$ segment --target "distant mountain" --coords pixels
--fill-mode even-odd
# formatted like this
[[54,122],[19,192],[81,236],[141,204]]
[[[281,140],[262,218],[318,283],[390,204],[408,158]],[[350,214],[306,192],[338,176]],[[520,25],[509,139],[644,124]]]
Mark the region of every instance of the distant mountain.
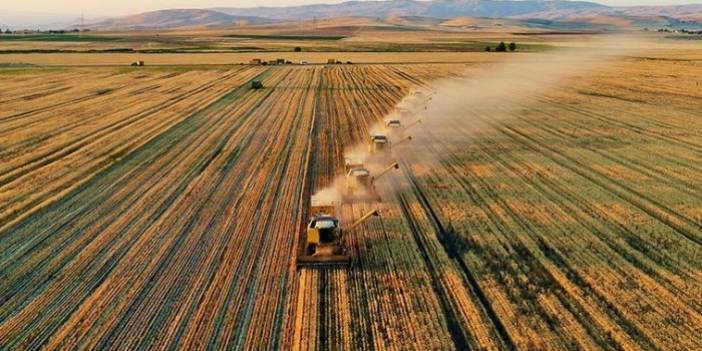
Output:
[[667,26],[672,27],[702,26],[702,5],[697,3],[692,5],[665,6],[610,7],[580,10],[565,9],[544,11],[525,14],[512,17],[520,19],[535,19],[549,21],[562,24],[572,22],[595,25],[603,25],[608,24],[613,27],[663,27]]
[[[140,14],[96,21],[88,21],[84,27],[97,30],[120,29],[163,29],[202,26],[258,25],[288,21],[300,21],[321,20],[327,18],[359,18],[387,20],[386,25],[425,26],[456,18],[510,18],[528,26],[563,28],[581,28],[682,27],[702,27],[702,5],[610,7],[586,1],[538,0],[431,0],[427,1],[407,0],[381,0],[377,1],[350,1],[337,4],[323,4],[299,6],[278,7],[192,9],[177,9],[148,12]],[[80,28],[73,20],[74,25],[57,25],[66,19],[53,16],[35,17],[46,23],[55,23],[51,29]],[[17,20],[22,17],[0,13],[0,28],[3,24],[18,28]],[[23,28],[37,28],[23,24]],[[26,17],[21,23],[27,23]]]
[[428,17],[449,18],[461,16],[474,17],[506,17],[522,15],[530,13],[563,10],[579,10],[606,9],[606,6],[594,3],[581,1],[554,1],[532,0],[509,1],[489,0],[436,0],[426,1],[404,0],[387,0],[383,1],[351,1],[338,4],[324,4],[284,7],[228,8],[214,8],[213,10],[231,15],[248,16],[290,20],[299,20],[319,18],[357,16],[376,17],[422,16]]
[[690,5],[668,6],[660,6],[656,7],[650,6],[643,6],[624,8],[615,8],[614,11],[619,10],[630,16],[659,16],[672,18],[683,21],[693,21],[702,22],[702,4],[692,4]]
[[262,24],[276,22],[275,20],[268,19],[251,16],[244,16],[232,15],[212,10],[200,9],[173,9],[148,12],[140,14],[109,19],[86,25],[86,27],[97,29],[157,29],[176,28],[198,26],[224,26],[236,24]]

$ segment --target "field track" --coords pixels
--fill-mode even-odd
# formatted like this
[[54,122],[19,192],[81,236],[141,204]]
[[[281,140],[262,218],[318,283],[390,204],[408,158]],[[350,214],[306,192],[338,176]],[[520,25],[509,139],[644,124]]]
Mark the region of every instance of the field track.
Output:
[[487,55],[481,52],[333,52],[287,52],[199,53],[163,53],[155,54],[133,53],[103,53],[99,54],[85,53],[43,53],[39,54],[25,53],[0,53],[0,62],[18,62],[43,66],[73,67],[84,66],[109,66],[126,67],[136,60],[144,60],[147,66],[220,65],[227,65],[247,63],[256,58],[267,60],[282,58],[298,63],[303,60],[307,61],[311,64],[324,64],[331,58],[345,62],[350,61],[354,63],[376,64],[391,63],[397,64],[420,63],[456,63],[489,62],[499,60],[501,56]]
[[[471,69],[466,65],[384,65],[259,67],[235,65],[226,69],[174,70],[71,69],[0,76],[0,130],[0,350],[68,349],[431,350],[465,349],[584,350],[692,350],[702,348],[702,180],[702,105],[695,81],[702,80],[696,63],[627,60],[517,106],[502,106],[507,119],[495,120],[479,106],[470,107],[452,125],[416,129],[415,140],[394,154],[403,167],[383,183],[382,220],[373,219],[352,232],[347,239],[354,261],[350,269],[294,269],[299,232],[306,221],[309,195],[329,185],[342,173],[344,149],[366,139],[374,125],[414,88],[432,89],[437,80]],[[350,222],[371,208],[369,204],[343,205],[342,217]],[[266,88],[254,91],[247,82],[261,78]],[[476,128],[466,128],[465,120],[475,121]],[[685,81],[670,77],[686,73]]]

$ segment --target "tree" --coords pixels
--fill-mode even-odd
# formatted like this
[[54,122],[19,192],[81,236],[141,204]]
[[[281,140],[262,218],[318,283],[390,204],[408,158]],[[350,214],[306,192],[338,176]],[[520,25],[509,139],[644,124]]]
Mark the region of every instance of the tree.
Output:
[[[6,28],[5,34],[12,34],[12,31],[8,28],[7,30]],[[1,29],[0,31],[1,33]]]
[[302,50],[302,48],[298,46],[299,47],[295,47],[294,50],[294,52],[301,52]]
[[511,42],[508,47],[510,51],[514,52],[517,48],[517,47],[516,43],[512,42]]
[[506,52],[507,50],[506,44],[504,42],[500,42],[496,48],[495,51],[500,52]]
[[491,52],[491,47],[490,46],[486,46],[485,49],[486,52]]

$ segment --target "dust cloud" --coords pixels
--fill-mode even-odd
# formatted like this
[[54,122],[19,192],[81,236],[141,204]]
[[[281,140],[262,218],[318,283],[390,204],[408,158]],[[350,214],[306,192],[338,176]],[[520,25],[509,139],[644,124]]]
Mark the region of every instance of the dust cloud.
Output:
[[342,195],[341,193],[343,184],[341,177],[336,177],[332,185],[322,189],[316,192],[313,196],[317,204],[320,204],[337,206],[341,205]]
[[[421,119],[422,123],[410,130],[414,140],[393,149],[394,156],[401,160],[404,166],[419,170],[433,167],[441,155],[451,153],[455,147],[465,147],[465,142],[458,144],[451,142],[458,140],[464,141],[472,136],[474,131],[489,124],[498,124],[518,113],[522,109],[529,108],[539,103],[539,99],[549,92],[563,87],[601,68],[608,66],[624,57],[636,54],[647,47],[647,42],[635,36],[613,35],[605,39],[596,40],[576,48],[563,48],[541,53],[507,53],[504,61],[471,67],[458,76],[433,82],[431,88],[423,88],[409,94],[386,119],[401,116],[402,124]],[[385,182],[384,193],[393,190]]]
[[[392,144],[411,134],[412,141],[393,147],[390,155],[381,158],[368,153],[367,140],[358,145],[347,148],[345,155],[364,160],[365,167],[373,174],[394,161],[400,161],[402,166],[417,169],[432,168],[442,155],[452,151],[453,145],[452,140],[470,138],[474,130],[489,124],[499,123],[515,115],[519,110],[533,106],[544,94],[564,86],[573,80],[597,69],[609,65],[624,56],[632,55],[646,47],[646,43],[635,36],[612,35],[608,38],[596,40],[576,48],[562,48],[540,53],[494,53],[490,55],[506,55],[497,62],[471,67],[457,76],[433,82],[431,87],[420,88],[412,92],[397,104],[394,110],[384,117],[383,121],[369,129],[371,134],[381,133],[388,134]],[[330,187],[322,190],[317,195],[334,194],[336,200],[341,199],[340,180]],[[387,196],[397,189],[393,189],[393,182],[383,181],[376,184],[380,195]],[[385,125],[385,121],[399,119],[403,126],[413,125],[411,129],[390,131]]]

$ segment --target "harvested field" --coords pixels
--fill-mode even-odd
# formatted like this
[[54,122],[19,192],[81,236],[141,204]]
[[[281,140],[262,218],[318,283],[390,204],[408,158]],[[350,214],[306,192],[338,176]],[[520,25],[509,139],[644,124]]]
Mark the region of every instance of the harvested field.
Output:
[[0,55],[0,62],[17,63],[26,63],[47,66],[125,66],[136,60],[144,60],[147,66],[154,65],[200,65],[204,64],[225,65],[247,63],[256,58],[267,60],[282,58],[298,63],[303,60],[316,64],[325,63],[331,58],[344,62],[361,63],[457,63],[488,62],[498,60],[500,56],[471,52],[423,52],[418,53],[404,52],[395,53],[373,52],[265,52],[249,52],[245,53],[219,53],[215,54],[201,53],[178,53],[156,54],[130,53],[114,53],[94,54],[84,53],[4,54]]
[[[629,59],[597,70],[556,91],[550,91],[507,109],[510,118],[495,120],[476,109],[467,109],[463,118],[476,121],[477,128],[464,129],[464,120],[449,129],[416,129],[415,140],[395,153],[402,170],[383,180],[381,215],[350,232],[347,239],[354,261],[349,269],[296,269],[294,263],[299,234],[308,219],[309,195],[327,186],[343,172],[343,151],[367,138],[368,132],[414,88],[433,89],[438,79],[471,71],[473,64],[408,64],[274,67],[244,66],[204,69],[92,69],[28,70],[20,76],[0,74],[0,211],[0,349],[139,349],[448,350],[452,349],[597,350],[702,349],[702,209],[700,167],[702,151],[701,93],[695,84],[702,79],[697,61]],[[360,203],[342,206],[342,220],[352,221],[375,205]],[[251,91],[248,82],[256,77],[266,88]]]

